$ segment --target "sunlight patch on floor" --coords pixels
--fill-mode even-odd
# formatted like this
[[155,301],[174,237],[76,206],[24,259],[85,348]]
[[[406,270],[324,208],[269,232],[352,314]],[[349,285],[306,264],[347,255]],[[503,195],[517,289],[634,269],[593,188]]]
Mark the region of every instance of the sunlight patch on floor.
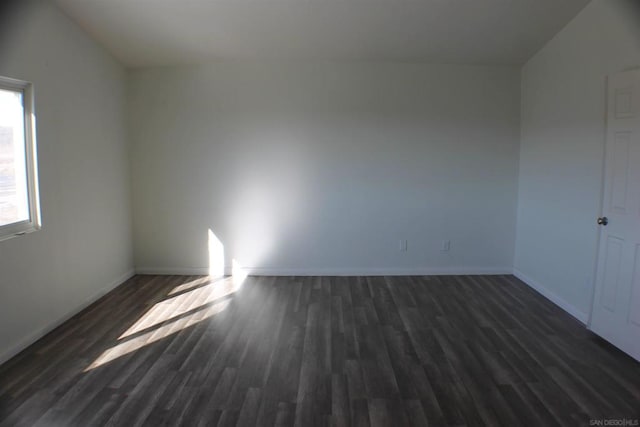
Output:
[[169,293],[169,297],[157,303],[143,316],[133,325],[124,332],[118,339],[122,339],[154,326],[171,320],[199,307],[216,301],[234,293],[241,287],[242,282],[234,280],[233,276],[220,280],[214,280],[207,284],[201,283],[195,288],[186,292],[176,294],[175,289]]
[[224,300],[204,308],[161,327],[139,335],[118,344],[102,353],[93,363],[84,370],[86,372],[106,364],[116,359],[136,351],[155,342],[177,333],[184,329],[201,322],[225,310],[229,306],[230,300]]
[[[196,288],[216,281],[209,276],[205,276],[186,282],[172,289],[168,294],[168,296],[174,295],[180,293],[182,293],[190,289]],[[224,278],[219,278],[216,280],[224,280]]]
[[85,371],[89,371],[135,351],[212,317],[225,310],[230,303],[229,297],[237,292],[241,287],[246,276],[241,273],[240,267],[236,276],[221,278],[203,277],[177,286],[168,293],[168,297],[158,302],[120,336],[114,346],[104,351]]
[[226,309],[230,303],[230,296],[236,293],[242,286],[247,276],[247,271],[236,259],[232,260],[231,276],[224,277],[225,269],[225,258],[224,245],[210,228],[208,232],[209,276],[200,277],[174,287],[164,296],[159,299],[153,306],[132,325],[118,337],[117,341],[114,345],[103,352],[85,371],[89,371],[135,351],[212,317]]

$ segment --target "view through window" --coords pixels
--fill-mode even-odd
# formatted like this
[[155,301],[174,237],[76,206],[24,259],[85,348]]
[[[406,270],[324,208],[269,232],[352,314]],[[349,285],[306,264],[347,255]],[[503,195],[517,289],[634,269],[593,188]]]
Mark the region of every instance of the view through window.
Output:
[[27,82],[0,77],[0,240],[39,229],[39,210],[38,205],[36,160],[34,126],[33,99],[32,85]]
[[26,153],[23,99],[23,93],[4,89],[0,89],[0,226],[29,220],[28,192],[26,166]]

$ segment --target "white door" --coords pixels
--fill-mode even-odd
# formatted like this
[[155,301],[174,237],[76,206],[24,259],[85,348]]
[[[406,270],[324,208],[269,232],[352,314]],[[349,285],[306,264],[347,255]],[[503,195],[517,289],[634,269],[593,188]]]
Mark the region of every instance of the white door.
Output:
[[636,359],[640,361],[640,69],[610,76],[608,84],[608,102],[603,217],[598,220],[601,224],[596,286],[590,326],[592,330]]

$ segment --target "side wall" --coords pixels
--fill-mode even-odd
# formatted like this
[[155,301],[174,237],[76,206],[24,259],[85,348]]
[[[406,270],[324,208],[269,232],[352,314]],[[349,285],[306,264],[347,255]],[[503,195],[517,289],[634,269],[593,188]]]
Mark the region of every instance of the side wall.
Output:
[[598,234],[596,219],[600,212],[604,148],[606,75],[640,66],[640,5],[634,0],[595,0],[588,6],[522,68],[522,107],[519,194],[515,268],[515,274],[546,295],[582,321],[587,321],[591,303]]
[[[142,69],[130,72],[128,119],[133,153],[134,233],[136,267],[145,272],[206,273],[210,263],[209,238],[223,246],[227,271],[234,260],[249,271],[268,274],[392,274],[512,271],[514,246],[519,126],[519,70],[515,67],[486,67],[372,63],[337,63],[225,62],[203,66]],[[450,252],[441,252],[442,240],[451,241]],[[400,240],[407,240],[407,252],[400,251]]]
[[5,360],[82,307],[131,275],[133,271],[131,232],[128,152],[125,133],[125,72],[119,65],[48,1],[30,2],[21,1],[19,8],[3,9],[2,26],[0,49],[0,75],[34,82],[42,217],[43,228],[38,232],[0,242],[0,362]]

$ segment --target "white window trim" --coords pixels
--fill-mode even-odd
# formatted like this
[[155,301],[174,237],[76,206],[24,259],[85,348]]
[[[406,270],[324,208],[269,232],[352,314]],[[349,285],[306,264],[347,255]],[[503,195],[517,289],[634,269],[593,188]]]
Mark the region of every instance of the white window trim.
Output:
[[5,240],[39,230],[41,226],[37,164],[34,99],[32,83],[0,76],[0,88],[19,91],[23,93],[24,122],[25,130],[24,135],[25,139],[26,167],[28,197],[29,209],[29,220],[8,224],[0,227],[0,241]]

